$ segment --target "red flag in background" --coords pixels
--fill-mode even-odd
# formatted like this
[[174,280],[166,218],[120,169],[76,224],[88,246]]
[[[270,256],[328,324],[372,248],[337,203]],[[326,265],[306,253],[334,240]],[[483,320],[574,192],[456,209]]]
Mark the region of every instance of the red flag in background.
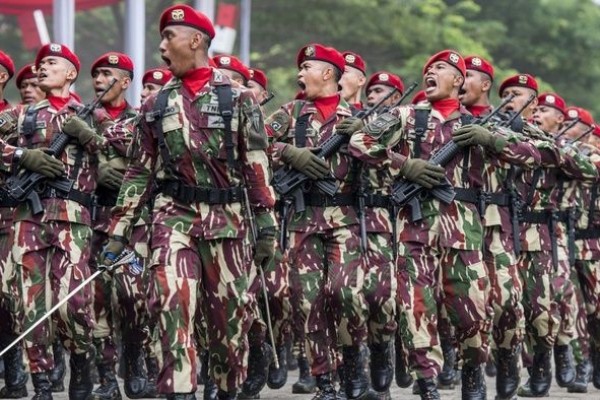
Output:
[[219,3],[218,7],[215,27],[216,35],[211,45],[211,51],[218,54],[231,54],[235,43],[236,35],[236,29],[239,17],[239,6],[235,4]]
[[21,31],[22,38],[24,47],[28,50],[33,50],[41,47],[42,45],[40,37],[38,33],[36,25],[33,14],[32,10],[31,12],[23,13],[17,15],[17,19],[19,27]]

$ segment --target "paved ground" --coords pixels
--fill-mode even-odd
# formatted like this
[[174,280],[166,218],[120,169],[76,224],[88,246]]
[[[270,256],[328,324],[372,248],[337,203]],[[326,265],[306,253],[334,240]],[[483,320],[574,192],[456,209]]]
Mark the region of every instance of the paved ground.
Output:
[[[267,388],[261,393],[261,399],[271,399],[308,400],[312,399],[312,395],[300,395],[291,393],[291,384],[297,380],[297,371],[292,371],[289,376],[288,383],[285,387],[279,390],[271,390]],[[600,400],[600,391],[594,388],[592,384],[589,385],[588,394],[572,394],[554,384],[549,397],[544,398],[547,400],[567,400],[571,399]],[[396,400],[396,399],[419,400],[418,396],[412,394],[411,389],[400,389],[393,384],[391,395],[391,399]],[[440,392],[443,400],[460,400],[460,387],[452,391],[444,391]],[[488,392],[488,400],[494,400],[495,383],[493,379],[487,378]],[[66,392],[62,393],[54,393],[54,400],[67,400],[68,396]],[[197,398],[202,400],[202,387],[199,387]],[[526,379],[527,374],[523,370],[523,383]],[[33,390],[30,383],[30,397],[33,396]]]

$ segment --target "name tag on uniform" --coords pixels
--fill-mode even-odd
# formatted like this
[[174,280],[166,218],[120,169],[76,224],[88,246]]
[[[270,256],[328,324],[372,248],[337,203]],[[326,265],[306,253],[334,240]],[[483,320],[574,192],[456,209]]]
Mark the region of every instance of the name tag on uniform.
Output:
[[217,128],[224,129],[225,127],[224,121],[222,117],[219,115],[209,115],[207,121],[207,128]]
[[218,104],[212,103],[204,103],[206,104],[202,104],[200,111],[203,113],[212,114],[220,114],[218,106]]

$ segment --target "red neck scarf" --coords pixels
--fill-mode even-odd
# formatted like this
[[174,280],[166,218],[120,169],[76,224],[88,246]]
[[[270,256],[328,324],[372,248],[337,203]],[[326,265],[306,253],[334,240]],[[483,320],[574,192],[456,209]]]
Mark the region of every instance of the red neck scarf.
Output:
[[60,97],[51,95],[47,95],[47,99],[52,107],[56,110],[58,111],[62,109],[69,101],[70,100],[70,96],[64,97]]
[[473,105],[469,107],[468,106],[468,110],[473,116],[478,117],[488,113],[490,109],[490,105]]
[[354,108],[358,110],[362,110],[363,108],[363,106],[361,102],[358,102],[353,104]]
[[450,98],[439,100],[432,103],[432,108],[441,113],[444,118],[446,118],[455,111],[459,110],[460,103],[458,99]]
[[5,110],[6,109],[10,108],[10,105],[8,101],[6,100],[2,100],[0,103],[0,112]]
[[319,113],[322,117],[324,121],[328,120],[335,112],[340,101],[340,94],[336,94],[328,97],[323,97],[315,99],[314,103]]
[[212,68],[208,67],[202,67],[186,72],[182,79],[184,87],[194,95],[211,79],[212,75]]
[[112,120],[116,120],[119,115],[126,110],[127,106],[127,102],[123,101],[121,105],[113,106],[108,103],[102,104],[103,108],[107,111]]

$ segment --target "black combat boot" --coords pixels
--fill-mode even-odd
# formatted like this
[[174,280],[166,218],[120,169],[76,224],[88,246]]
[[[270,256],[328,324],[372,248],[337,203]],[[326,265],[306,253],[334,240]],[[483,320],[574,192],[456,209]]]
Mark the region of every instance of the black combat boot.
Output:
[[277,356],[278,358],[279,368],[276,368],[273,360],[269,366],[267,384],[269,388],[274,389],[279,389],[285,385],[287,381],[288,372],[287,359],[287,349],[284,345],[276,348]]
[[337,400],[336,392],[332,381],[331,374],[327,373],[325,374],[321,374],[316,377],[316,384],[318,389],[316,394],[312,400]]
[[592,380],[593,384],[596,389],[600,389],[600,351],[596,348],[595,343],[592,342],[590,348],[590,352],[592,364]]
[[413,383],[413,379],[409,372],[406,361],[401,337],[397,333],[395,343],[395,377],[396,383],[399,387],[403,388],[407,388]]
[[31,400],[53,400],[51,388],[51,384],[47,373],[32,373],[32,381],[35,393]]
[[141,345],[136,343],[134,344],[123,344],[123,358],[125,365],[125,372],[124,387],[125,395],[129,398],[136,399],[144,397],[146,391],[147,379],[144,369],[144,357]]
[[339,384],[339,388],[337,392],[337,399],[340,400],[347,400],[347,397],[345,393],[345,385],[344,370],[343,366],[339,366],[336,371]]
[[65,350],[63,345],[58,337],[52,344],[53,353],[54,361],[54,369],[51,370],[49,374],[49,380],[50,378],[52,392],[60,392],[64,391],[64,379],[66,372],[66,365]]
[[167,400],[196,400],[194,393],[171,393],[173,394],[169,394],[166,396]]
[[293,350],[293,346],[291,342],[290,342],[286,344],[287,356],[286,355],[288,369],[289,371],[293,371],[297,369],[298,369],[298,362],[296,357],[294,357]]
[[242,392],[247,396],[254,396],[260,393],[266,384],[269,370],[269,366],[273,358],[271,346],[266,343],[263,343],[259,346],[250,346],[248,361],[248,372],[247,377],[242,386]]
[[416,380],[416,384],[421,400],[440,400],[441,398],[436,385],[435,381],[431,378],[421,378]]
[[591,363],[587,359],[576,365],[576,377],[574,381],[566,390],[570,393],[587,393],[587,388],[589,380],[591,376]]
[[359,398],[365,394],[369,386],[369,382],[365,373],[360,346],[344,346],[342,350],[343,352],[343,369],[345,393],[348,399],[355,399]]
[[87,400],[91,393],[93,388],[93,384],[90,373],[93,360],[94,359],[93,354],[83,353],[85,354],[71,354],[70,359],[70,379],[68,391],[70,400]]
[[157,381],[159,370],[158,361],[156,357],[147,357],[145,358],[147,373],[147,379],[146,390],[143,398],[156,398],[160,396],[157,389]]
[[495,360],[490,357],[487,361],[485,365],[485,372],[486,376],[491,377],[496,377],[497,375],[497,364]]
[[217,398],[220,400],[236,400],[237,398],[237,392],[235,389],[231,391],[224,391],[220,389],[219,389],[217,394]]
[[462,369],[462,384],[461,388],[462,394],[462,400],[486,400],[487,396],[486,387],[483,370],[482,370],[481,366],[474,367],[465,364]]
[[451,341],[442,339],[441,344],[444,360],[443,367],[437,378],[438,384],[438,388],[442,390],[450,390],[454,389],[455,385],[456,378],[457,372],[455,368],[456,363],[457,359],[456,353],[456,349],[454,345]]
[[370,371],[371,385],[374,390],[378,392],[384,392],[388,390],[391,384],[394,375],[391,351],[391,342],[385,342],[383,343],[375,343],[370,346],[370,350],[371,354]]
[[572,384],[575,379],[575,370],[573,364],[569,345],[554,345],[554,358],[556,369],[555,375],[558,386],[563,388],[567,387]]
[[298,358],[299,376],[298,381],[292,385],[292,393],[297,394],[305,394],[314,393],[316,389],[316,379],[311,374],[310,367],[306,356],[302,356]]
[[551,374],[550,353],[550,349],[540,348],[536,348],[533,357],[533,366],[528,369],[530,377],[526,384],[519,388],[517,394],[521,397],[547,397],[551,384],[552,378]]
[[218,398],[218,391],[219,391],[218,387],[212,378],[208,377],[205,382],[203,390],[203,400],[217,400]]
[[98,367],[100,382],[100,386],[93,391],[89,400],[121,400],[122,398],[117,380],[115,375],[114,366],[106,364],[100,364]]
[[[5,386],[0,389],[0,398],[18,398],[27,397],[28,394],[26,386],[28,378],[28,374],[24,371],[23,360],[23,351],[20,343],[11,348],[8,352],[3,355],[3,359],[5,368],[4,373]],[[5,342],[7,345],[13,342],[15,338],[11,335],[7,335]]]
[[496,400],[512,400],[516,398],[516,394],[519,386],[520,380],[518,361],[519,346],[515,352],[508,349],[501,349],[494,351],[495,355],[494,359],[497,360],[497,368],[496,389],[497,393]]

